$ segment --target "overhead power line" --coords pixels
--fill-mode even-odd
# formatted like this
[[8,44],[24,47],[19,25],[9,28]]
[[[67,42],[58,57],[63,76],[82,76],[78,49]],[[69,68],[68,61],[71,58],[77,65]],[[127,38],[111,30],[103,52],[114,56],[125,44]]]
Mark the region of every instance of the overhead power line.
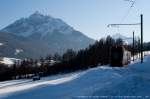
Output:
[[134,7],[134,5],[136,0],[125,0],[123,1],[127,1],[131,3],[131,4],[130,8]]
[[106,27],[115,26],[116,26],[123,25],[121,26],[128,25],[126,26],[133,25],[140,25],[142,23],[135,23],[131,24],[110,24]]
[[128,16],[132,8],[134,7],[136,0],[123,0],[126,1],[132,4],[130,5],[132,6],[130,6],[125,14],[121,20],[120,24],[121,23],[128,17]]
[[140,18],[141,22],[140,23],[128,24],[110,24],[106,27],[114,26],[127,25],[131,25],[129,26],[134,25],[140,25],[141,27],[141,48],[140,46],[141,54],[141,63],[143,63],[143,14],[139,15],[141,16],[141,20]]

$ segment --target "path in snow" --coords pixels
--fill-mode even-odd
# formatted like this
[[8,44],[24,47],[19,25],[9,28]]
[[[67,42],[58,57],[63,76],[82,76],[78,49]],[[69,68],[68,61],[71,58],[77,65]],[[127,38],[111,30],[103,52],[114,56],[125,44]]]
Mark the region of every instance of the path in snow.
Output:
[[67,82],[72,80],[76,78],[80,75],[81,75],[81,73],[77,73],[75,74],[71,74],[61,75],[50,77],[41,78],[43,79],[38,81],[26,80],[18,80],[8,81],[0,82],[0,98],[4,98],[5,96],[10,95],[16,92],[29,90],[29,89],[38,87],[42,86],[51,85],[55,85]]

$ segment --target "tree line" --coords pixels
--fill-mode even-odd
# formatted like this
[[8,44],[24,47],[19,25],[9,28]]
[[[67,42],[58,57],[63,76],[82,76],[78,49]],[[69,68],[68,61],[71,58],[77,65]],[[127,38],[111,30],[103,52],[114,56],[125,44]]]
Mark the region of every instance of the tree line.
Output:
[[[111,51],[110,51],[112,46],[123,46],[127,49],[133,53],[133,49],[134,51],[134,53],[138,53],[140,50],[140,43],[139,41],[135,41],[135,46],[133,47],[131,43],[130,45],[124,44],[124,43],[122,39],[118,39],[116,40],[111,37],[112,36],[108,36],[105,38],[103,38],[98,41],[96,41],[93,45],[89,45],[89,47],[82,49],[78,51],[77,52],[72,49],[68,49],[63,55],[55,54],[54,56],[50,55],[48,55],[44,58],[40,58],[39,60],[30,59],[26,59],[21,62],[21,64],[15,64],[12,66],[7,66],[3,64],[0,64],[0,81],[4,80],[17,79],[26,78],[30,78],[35,75],[38,74],[41,76],[45,76],[57,74],[62,73],[67,73],[76,71],[80,70],[84,70],[90,68],[92,68],[97,66],[108,65],[110,62],[110,57]],[[150,50],[150,43],[146,43],[148,44],[144,44],[144,46],[145,50]]]

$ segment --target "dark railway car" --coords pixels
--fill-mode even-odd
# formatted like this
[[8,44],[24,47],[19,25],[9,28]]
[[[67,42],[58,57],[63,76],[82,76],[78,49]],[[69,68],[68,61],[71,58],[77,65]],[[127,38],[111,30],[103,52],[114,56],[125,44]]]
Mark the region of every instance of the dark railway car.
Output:
[[128,65],[130,63],[131,59],[131,52],[127,51],[123,46],[114,46],[116,47],[112,47],[111,50],[110,63],[111,66],[116,67],[121,67],[125,65]]

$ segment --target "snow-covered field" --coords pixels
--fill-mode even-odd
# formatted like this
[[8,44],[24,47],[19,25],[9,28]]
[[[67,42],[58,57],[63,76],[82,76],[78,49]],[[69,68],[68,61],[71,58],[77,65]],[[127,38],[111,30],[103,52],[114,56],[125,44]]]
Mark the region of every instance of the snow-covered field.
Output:
[[149,99],[150,97],[150,56],[146,56],[144,60],[144,63],[142,64],[138,61],[134,62],[128,66],[120,68],[116,67],[116,68],[105,66],[95,68],[80,72],[72,73],[73,74],[60,75],[42,78],[43,79],[39,81],[25,80],[16,80],[10,81],[0,82],[0,98],[3,99],[131,99],[137,99],[135,98],[142,99]]

